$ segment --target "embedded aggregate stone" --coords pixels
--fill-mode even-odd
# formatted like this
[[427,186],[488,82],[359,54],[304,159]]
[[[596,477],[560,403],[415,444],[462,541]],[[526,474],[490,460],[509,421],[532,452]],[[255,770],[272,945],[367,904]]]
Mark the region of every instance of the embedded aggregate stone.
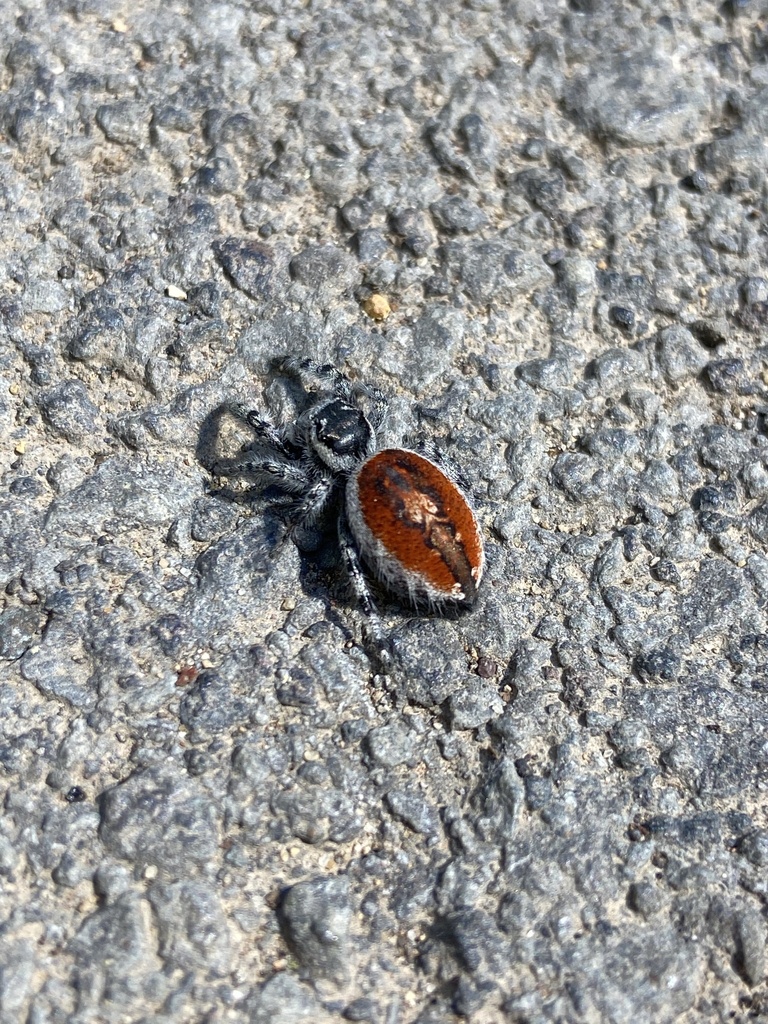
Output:
[[229,730],[236,724],[248,719],[248,706],[245,700],[233,691],[232,682],[211,671],[201,673],[186,693],[180,704],[179,713],[181,721],[196,735],[212,736]]
[[750,986],[756,986],[763,981],[766,971],[766,926],[759,913],[751,909],[739,915],[737,927],[737,947],[741,970],[745,979]]
[[659,362],[662,370],[670,383],[674,384],[701,371],[707,363],[706,353],[687,330],[683,328],[668,328],[661,332],[659,339]]
[[140,145],[146,141],[149,118],[149,112],[143,105],[129,100],[121,100],[116,102],[102,105],[96,110],[95,119],[109,141],[124,145]]
[[380,1012],[378,1005],[375,1000],[366,997],[362,997],[352,1001],[342,1010],[342,1015],[345,1020],[354,1021],[366,1021],[374,1024],[379,1020]]
[[273,288],[274,258],[268,248],[250,241],[234,238],[229,238],[213,244],[213,249],[215,256],[228,276],[236,286],[251,298],[258,301],[270,297]]
[[442,199],[432,205],[431,210],[433,217],[440,228],[453,233],[472,233],[480,229],[486,224],[487,218],[480,208],[470,201],[460,196],[449,196]]
[[[458,289],[480,306],[493,301],[510,301],[547,281],[551,273],[541,261],[503,238],[497,240],[469,242],[449,241],[444,247],[446,266]],[[449,282],[446,278],[446,291],[435,294],[446,294]]]
[[415,789],[402,787],[398,787],[389,791],[386,796],[387,806],[394,816],[415,832],[428,836],[433,835],[438,831],[439,823],[435,809],[425,803],[422,795]]
[[503,710],[503,705],[498,695],[497,689],[494,685],[484,683],[479,680],[469,681],[461,690],[451,694],[448,700],[448,714],[453,729],[474,729],[484,724]]
[[524,170],[517,176],[516,183],[528,198],[531,204],[550,216],[556,215],[562,206],[565,196],[565,182],[562,174],[558,171],[549,172],[537,170]]
[[579,75],[568,91],[567,101],[571,109],[584,120],[586,126],[600,136],[608,137],[623,145],[649,145],[673,137],[688,141],[692,137],[704,112],[705,94],[703,86],[693,75],[679,77],[668,54],[662,49],[652,52],[642,52],[640,43],[635,61],[629,63],[618,55],[612,55],[602,63],[599,71],[590,75]]
[[175,774],[155,767],[143,772],[139,771],[104,793],[102,805],[100,834],[105,847],[116,855],[145,866],[151,864],[163,871],[175,872],[185,865],[203,867],[209,860],[218,843],[217,811],[203,790],[189,780],[183,786]]
[[108,362],[115,351],[125,344],[124,335],[125,326],[123,317],[119,310],[108,306],[93,309],[82,326],[79,326],[68,346],[69,352],[73,358],[86,362],[97,359]]
[[272,976],[254,997],[250,999],[248,1007],[250,1024],[292,1024],[303,1021],[321,1024],[330,1024],[332,1017],[325,1012],[309,986],[301,983],[290,972],[281,972]]
[[[765,161],[768,101],[760,4],[659,11],[587,1],[508,8],[496,1],[268,9],[224,4],[88,12],[65,5],[9,10],[3,44],[0,302],[0,439],[4,446],[0,508],[0,776],[4,783],[0,843],[0,1018],[4,1021],[208,1020],[276,1024],[608,1021],[618,1024],[722,1024],[763,1011],[766,970],[764,798],[768,638]],[[436,441],[473,500],[486,542],[487,572],[476,608],[447,618],[373,588],[398,671],[384,675],[366,622],[347,583],[333,523],[290,541],[272,491],[208,472],[259,440],[218,411],[233,399],[281,424],[301,411],[300,391],[276,366],[285,355],[327,363],[391,395],[382,443]],[[386,296],[390,316],[374,323],[364,311],[371,291]]]
[[312,246],[292,258],[290,265],[291,273],[296,280],[307,287],[318,290],[324,287],[331,287],[336,291],[344,291],[353,286],[356,281],[358,271],[353,259],[341,249],[332,245]]
[[[157,960],[148,943],[151,918],[147,902],[133,893],[126,893],[87,917],[69,947],[74,957],[79,984],[86,988],[95,983],[106,986],[108,1003],[119,1004],[125,1000],[138,997],[141,990],[136,981],[142,968],[151,970],[156,967]],[[117,949],[121,952],[119,957],[114,956]]]
[[[71,652],[81,647],[77,630],[65,621],[54,619],[47,628],[40,644],[27,647],[20,663],[20,672],[23,678],[31,682],[46,696],[64,701],[81,711],[92,711],[96,702],[95,688],[87,670],[87,663],[72,667]],[[66,593],[59,592],[59,598],[65,612],[70,603],[66,598]]]
[[371,756],[375,762],[385,767],[395,767],[400,764],[407,764],[413,767],[418,759],[416,736],[406,727],[405,723],[395,722],[370,730],[366,738],[366,744]]
[[344,877],[332,878],[319,878],[292,886],[281,901],[280,918],[288,940],[301,964],[321,976],[342,980],[348,971],[348,953],[350,914],[348,881]]
[[162,957],[181,970],[200,970],[222,977],[227,974],[231,963],[231,952],[228,927],[221,905],[207,886],[188,881],[166,884],[161,882],[152,886],[148,894],[158,923]]
[[391,373],[401,372],[408,353],[415,349],[421,353],[418,367],[413,367],[414,383],[420,387],[425,387],[436,380],[445,370],[455,352],[460,349],[467,330],[466,318],[460,311],[439,306],[424,313],[411,328],[401,328],[379,342],[380,361]]
[[459,641],[445,622],[435,621],[414,621],[408,629],[401,629],[393,636],[393,644],[398,658],[403,664],[407,673],[407,695],[410,700],[423,706],[430,707],[439,705],[453,692],[463,685],[468,671],[462,664],[463,652]]
[[8,607],[0,616],[0,657],[13,661],[22,656],[30,645],[39,625],[39,616],[34,608],[18,607]]
[[195,475],[182,474],[175,468],[162,463],[149,464],[133,463],[119,457],[106,461],[78,487],[55,500],[48,510],[45,529],[52,535],[60,532],[78,535],[98,521],[121,523],[126,530],[136,525],[149,526],[169,522],[178,511],[185,507],[190,496],[199,490]]
[[80,381],[68,380],[43,393],[40,398],[40,404],[43,415],[49,426],[58,434],[70,441],[81,441],[98,430],[99,411],[90,399],[85,387]]
[[341,210],[341,214],[347,226],[350,230],[355,231],[365,228],[369,225],[373,212],[371,205],[364,197],[357,196],[345,203]]
[[743,360],[739,359],[726,359],[712,361],[706,365],[705,371],[710,384],[714,390],[726,394],[732,392],[739,394],[748,394],[752,392],[755,386],[750,378]]
[[635,313],[631,308],[619,306],[614,306],[611,310],[611,314],[614,320],[619,326],[629,330],[634,326],[635,320]]
[[427,217],[423,212],[410,208],[397,212],[393,219],[392,226],[397,233],[402,236],[404,245],[417,257],[423,257],[428,253],[433,244],[433,234],[429,226]]

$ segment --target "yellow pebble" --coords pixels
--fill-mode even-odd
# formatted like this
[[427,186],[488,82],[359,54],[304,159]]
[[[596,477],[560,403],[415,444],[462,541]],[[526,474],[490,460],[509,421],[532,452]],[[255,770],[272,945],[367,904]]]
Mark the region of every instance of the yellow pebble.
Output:
[[363,308],[366,314],[371,318],[378,321],[386,319],[392,310],[389,301],[385,295],[375,293],[363,302]]

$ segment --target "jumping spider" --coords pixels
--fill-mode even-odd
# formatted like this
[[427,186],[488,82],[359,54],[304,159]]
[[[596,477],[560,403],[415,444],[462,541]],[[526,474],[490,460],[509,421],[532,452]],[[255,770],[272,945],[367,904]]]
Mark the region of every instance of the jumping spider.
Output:
[[228,464],[227,473],[246,473],[258,487],[274,486],[292,500],[283,514],[288,534],[298,543],[335,515],[340,548],[355,595],[377,641],[382,639],[377,612],[366,580],[363,565],[391,591],[414,605],[440,610],[474,605],[484,568],[484,549],[478,523],[462,490],[432,458],[410,449],[377,446],[388,402],[379,389],[351,381],[330,365],[317,366],[310,361],[285,360],[282,365],[314,399],[293,423],[277,426],[257,412],[232,403],[229,410],[252,427],[256,443]]

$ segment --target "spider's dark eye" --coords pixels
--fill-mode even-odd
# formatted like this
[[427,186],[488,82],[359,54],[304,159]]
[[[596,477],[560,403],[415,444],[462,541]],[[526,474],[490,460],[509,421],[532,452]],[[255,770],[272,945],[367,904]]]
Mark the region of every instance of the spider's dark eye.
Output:
[[338,399],[325,407],[316,423],[316,434],[318,441],[336,455],[342,456],[364,451],[370,439],[371,429],[362,411]]

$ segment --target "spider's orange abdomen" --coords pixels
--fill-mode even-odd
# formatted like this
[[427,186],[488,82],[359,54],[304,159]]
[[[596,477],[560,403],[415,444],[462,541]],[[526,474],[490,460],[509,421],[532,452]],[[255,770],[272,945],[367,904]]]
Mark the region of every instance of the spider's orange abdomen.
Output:
[[484,567],[484,549],[477,521],[462,491],[435,463],[418,453],[403,449],[384,449],[369,457],[349,480],[347,491],[347,511],[350,525],[366,560],[385,583],[414,600],[468,604],[474,603]]

